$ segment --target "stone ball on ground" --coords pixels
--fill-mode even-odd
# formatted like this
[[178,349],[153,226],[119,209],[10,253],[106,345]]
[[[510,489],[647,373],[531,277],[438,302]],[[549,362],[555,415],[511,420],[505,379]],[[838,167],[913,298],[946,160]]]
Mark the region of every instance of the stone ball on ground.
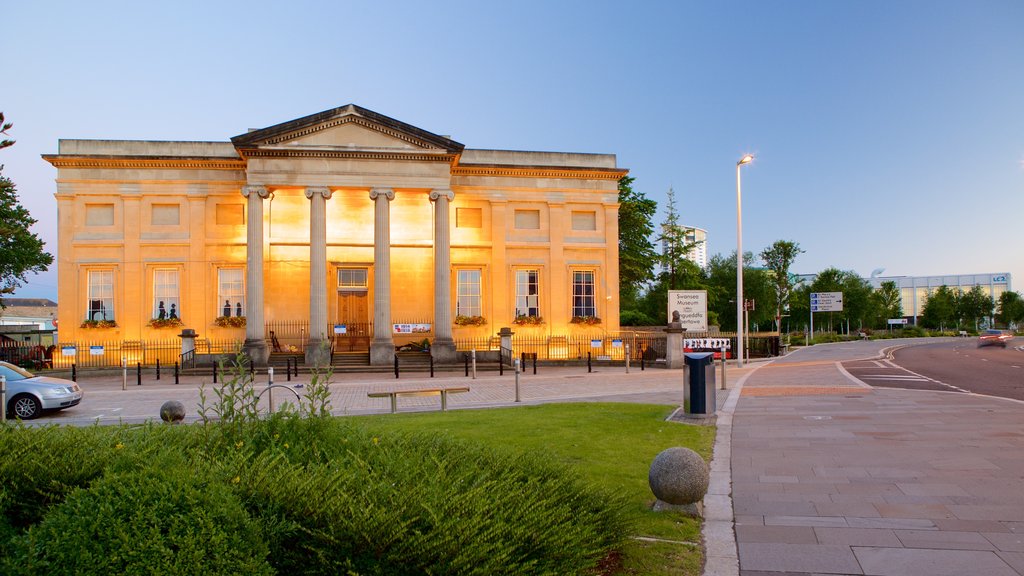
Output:
[[673,447],[660,452],[652,462],[649,473],[649,484],[654,495],[661,501],[675,505],[685,505],[700,502],[706,493],[709,485],[709,468],[701,456],[692,450],[684,447]]
[[172,400],[164,403],[163,404],[160,409],[160,416],[163,421],[175,424],[179,423],[185,418],[185,407],[181,402]]

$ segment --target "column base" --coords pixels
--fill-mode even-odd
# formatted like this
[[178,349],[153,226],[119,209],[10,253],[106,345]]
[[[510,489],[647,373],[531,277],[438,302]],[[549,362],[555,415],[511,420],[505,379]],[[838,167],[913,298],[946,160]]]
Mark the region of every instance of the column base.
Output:
[[456,350],[456,345],[452,339],[435,339],[431,344],[431,348],[430,353],[436,363],[445,364],[449,364],[457,362],[458,358]]
[[312,368],[322,368],[330,365],[331,361],[331,349],[329,343],[324,340],[311,340],[306,344],[305,351],[305,366]]
[[267,365],[269,358],[269,351],[265,339],[248,339],[244,342],[242,350],[249,358],[253,366],[260,367]]
[[386,341],[372,341],[370,347],[370,364],[374,366],[391,366],[394,364],[395,352],[394,341],[388,340]]

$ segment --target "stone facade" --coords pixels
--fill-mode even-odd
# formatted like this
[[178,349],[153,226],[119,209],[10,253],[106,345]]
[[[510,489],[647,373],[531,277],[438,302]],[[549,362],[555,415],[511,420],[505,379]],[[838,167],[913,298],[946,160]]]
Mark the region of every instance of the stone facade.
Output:
[[[541,317],[539,323],[516,327],[540,336],[583,330],[618,330],[617,181],[627,171],[616,167],[614,155],[464,149],[464,145],[352,104],[234,137],[230,142],[177,142],[60,140],[58,154],[43,157],[57,168],[59,323],[62,342],[172,338],[182,326],[194,329],[201,337],[245,339],[248,352],[259,362],[267,360],[269,331],[275,323],[307,322],[306,361],[321,362],[324,342],[362,332],[376,364],[390,361],[396,344],[430,337],[435,357],[452,358],[459,338],[492,336],[521,316]],[[599,316],[600,324],[572,322],[574,316]],[[417,333],[403,333],[394,324],[412,325]]]

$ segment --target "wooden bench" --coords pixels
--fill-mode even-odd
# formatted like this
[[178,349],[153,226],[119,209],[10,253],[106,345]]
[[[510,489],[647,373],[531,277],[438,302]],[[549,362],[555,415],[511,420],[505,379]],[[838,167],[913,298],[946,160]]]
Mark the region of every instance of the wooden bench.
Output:
[[432,388],[413,390],[400,390],[368,393],[367,396],[371,398],[381,398],[390,397],[391,413],[397,413],[397,399],[399,396],[408,397],[431,396],[439,395],[441,398],[441,407],[442,411],[447,411],[447,398],[448,394],[470,392],[470,387],[452,387],[448,388]]

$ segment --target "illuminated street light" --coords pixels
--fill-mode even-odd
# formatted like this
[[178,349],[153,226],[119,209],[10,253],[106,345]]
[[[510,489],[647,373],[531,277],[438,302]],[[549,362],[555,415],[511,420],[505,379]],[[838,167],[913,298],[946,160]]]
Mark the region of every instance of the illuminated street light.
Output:
[[737,355],[738,367],[743,367],[744,317],[743,263],[742,236],[742,208],[740,167],[751,162],[754,158],[753,154],[745,154],[736,164],[737,210],[737,296],[736,300],[737,306]]

